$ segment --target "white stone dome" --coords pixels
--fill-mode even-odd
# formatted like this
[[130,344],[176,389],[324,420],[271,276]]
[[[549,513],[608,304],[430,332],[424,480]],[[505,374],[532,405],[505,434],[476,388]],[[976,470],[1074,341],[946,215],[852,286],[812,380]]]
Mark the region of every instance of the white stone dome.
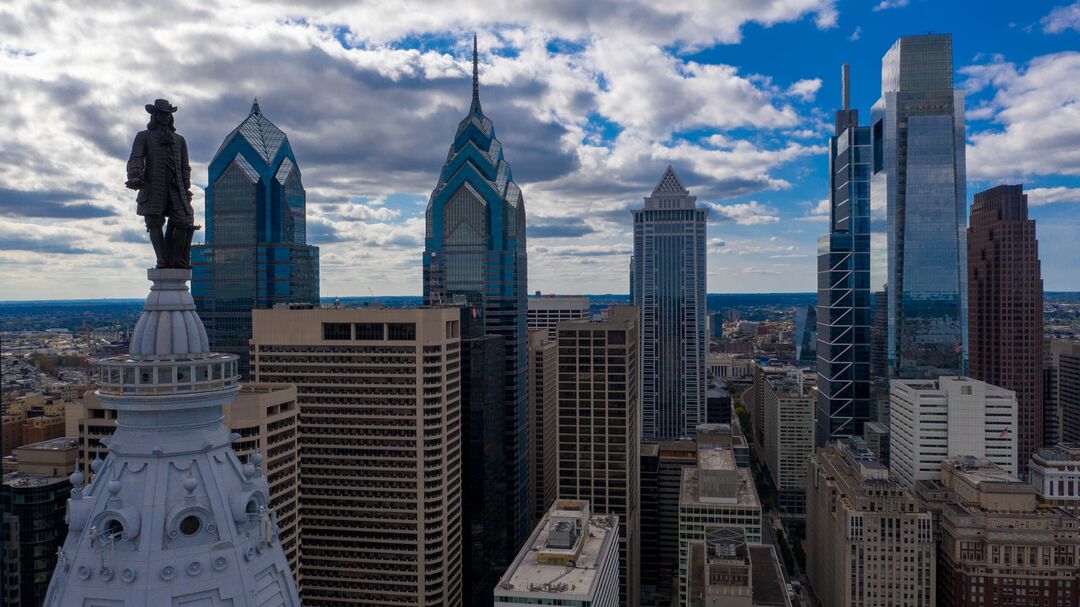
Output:
[[201,320],[195,311],[195,305],[186,283],[191,277],[191,271],[186,269],[150,269],[147,274],[154,285],[145,302],[144,310],[135,327],[130,343],[130,355],[134,357],[161,357],[206,355],[210,353],[207,333]]

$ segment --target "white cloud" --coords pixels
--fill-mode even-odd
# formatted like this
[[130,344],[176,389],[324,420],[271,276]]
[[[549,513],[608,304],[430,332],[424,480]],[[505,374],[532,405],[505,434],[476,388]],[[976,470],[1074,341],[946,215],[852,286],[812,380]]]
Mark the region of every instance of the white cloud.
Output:
[[857,26],[849,36],[848,39],[853,42],[858,41],[861,37],[862,30],[861,26]]
[[775,210],[756,201],[724,205],[713,203],[707,203],[715,215],[714,219],[721,221],[733,221],[740,225],[758,225],[778,222],[779,218]]
[[1080,188],[1068,187],[1051,187],[1047,188],[1036,188],[1028,189],[1024,192],[1028,197],[1029,206],[1038,206],[1055,203],[1080,203]]
[[[1055,174],[1080,175],[1080,89],[1075,85],[1080,79],[1080,53],[1071,51],[1041,56],[1020,67],[996,57],[989,63],[966,67],[959,70],[969,78],[963,85],[969,91],[978,91],[991,86],[996,92],[987,107],[992,108],[994,128],[970,132],[967,156],[968,178],[995,181],[1021,178],[1027,175],[1042,175]],[[990,110],[980,110],[980,116],[990,115]]]
[[897,8],[901,8],[906,6],[909,4],[909,0],[881,0],[881,2],[874,7],[873,11],[877,12],[879,11]]
[[812,79],[806,79],[800,80],[792,84],[787,90],[787,95],[796,97],[805,102],[813,101],[822,85],[822,81],[819,77]]
[[1076,31],[1080,31],[1080,1],[1069,5],[1057,6],[1047,15],[1041,19],[1040,23],[1042,24],[1044,32],[1052,34],[1058,34],[1070,29]]

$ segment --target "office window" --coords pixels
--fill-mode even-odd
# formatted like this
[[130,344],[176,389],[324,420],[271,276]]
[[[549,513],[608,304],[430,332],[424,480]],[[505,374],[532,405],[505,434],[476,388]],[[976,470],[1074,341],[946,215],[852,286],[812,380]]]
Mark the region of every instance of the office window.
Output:
[[416,339],[416,328],[415,323],[388,323],[388,339],[396,341],[412,341]]
[[323,323],[323,340],[351,340],[351,326],[347,323]]
[[356,340],[384,340],[384,323],[355,323]]

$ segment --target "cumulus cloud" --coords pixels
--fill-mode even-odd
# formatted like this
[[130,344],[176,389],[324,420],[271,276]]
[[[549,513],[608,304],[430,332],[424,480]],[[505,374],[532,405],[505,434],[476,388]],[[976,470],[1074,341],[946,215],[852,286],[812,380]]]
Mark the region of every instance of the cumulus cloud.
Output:
[[909,4],[909,0],[881,0],[873,9],[875,12],[897,8],[901,8],[906,6]]
[[711,216],[714,221],[726,222],[732,221],[740,225],[757,225],[779,222],[779,217],[774,209],[756,201],[724,205],[716,203],[707,203],[712,210]]
[[858,41],[861,37],[862,30],[861,26],[857,26],[849,36],[848,39],[853,42]]
[[1044,33],[1057,34],[1069,30],[1080,31],[1080,1],[1069,5],[1057,6],[1047,15],[1041,19],[1040,23],[1042,24]]
[[[279,1],[216,7],[212,14],[192,3],[121,1],[91,12],[73,0],[14,0],[0,5],[0,130],[5,134],[0,162],[0,217],[19,221],[19,231],[4,241],[13,251],[64,252],[65,259],[47,259],[45,276],[74,264],[97,268],[97,283],[132,289],[112,295],[138,295],[144,286],[127,275],[151,260],[130,192],[123,187],[125,161],[133,135],[147,123],[143,103],[165,96],[181,107],[176,121],[191,150],[196,212],[202,215],[207,164],[225,135],[245,117],[253,97],[259,97],[263,113],[289,135],[308,190],[308,240],[322,247],[324,292],[367,287],[386,293],[418,292],[424,207],[386,203],[392,193],[427,199],[456,127],[467,107],[470,75],[468,31],[480,33],[482,98],[525,196],[533,239],[588,236],[613,251],[626,242],[630,202],[640,204],[667,163],[673,163],[698,197],[723,200],[791,186],[778,170],[825,148],[789,140],[809,137],[815,120],[800,103],[814,100],[821,81],[802,73],[785,82],[735,66],[685,60],[693,50],[740,42],[746,24],[766,26],[807,19],[822,30],[837,25],[836,0],[766,0],[750,3],[657,3],[644,0],[599,0],[587,3],[547,3],[511,0],[497,13],[463,0],[432,3],[415,0],[390,3]],[[0,258],[0,280],[20,279],[20,288],[60,297],[84,279],[76,272],[73,283],[19,276],[19,264]],[[724,206],[715,213],[738,226],[776,222],[776,211],[752,202]],[[74,231],[61,237],[52,224],[60,220]],[[686,138],[686,130],[706,131],[702,138]],[[564,267],[559,274],[574,277],[576,268]]]
[[1054,203],[1080,203],[1080,188],[1070,187],[1049,187],[1047,188],[1033,188],[1024,191],[1028,198],[1029,206],[1039,206]]
[[993,127],[987,129],[971,130],[967,155],[968,178],[998,181],[1032,175],[1064,174],[1080,176],[1080,91],[1075,84],[1080,78],[1080,52],[1070,51],[1037,57],[1021,67],[1005,61],[1000,57],[993,57],[990,62],[966,67],[959,70],[968,78],[964,85],[965,89],[973,92],[990,87],[995,91],[985,116],[992,116]]

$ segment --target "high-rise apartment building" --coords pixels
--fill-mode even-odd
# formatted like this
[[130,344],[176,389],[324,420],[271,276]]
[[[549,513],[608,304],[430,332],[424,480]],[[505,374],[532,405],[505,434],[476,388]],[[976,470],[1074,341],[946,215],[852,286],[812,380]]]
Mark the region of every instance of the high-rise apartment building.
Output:
[[20,447],[16,451],[18,463],[17,470],[4,475],[0,492],[0,511],[2,515],[2,541],[3,557],[0,561],[0,604],[12,607],[38,607],[44,604],[50,578],[58,560],[58,551],[67,535],[66,506],[71,490],[69,475],[74,472],[78,448],[77,439],[62,437]]
[[619,607],[618,535],[619,531],[618,517],[613,515],[597,515],[591,512],[588,500],[555,500],[536,526],[510,566],[494,588],[495,607],[517,607],[523,604],[548,605],[571,605],[579,607]]
[[970,347],[969,364],[971,377],[1015,392],[1018,406],[1016,472],[1026,477],[1028,460],[1043,444],[1043,287],[1034,220],[1028,217],[1027,195],[1023,194],[1021,185],[1001,185],[975,194],[967,234],[968,262],[969,339]]
[[842,108],[835,113],[834,136],[830,138],[830,202],[829,231],[818,240],[816,356],[818,387],[815,440],[818,447],[843,436],[861,436],[863,423],[871,420],[870,393],[871,362],[870,347],[870,173],[872,156],[870,127],[858,125],[858,111],[849,107],[849,65],[842,66]]
[[192,252],[193,277],[192,290],[199,314],[203,318],[213,350],[238,355],[240,376],[248,379],[248,342],[251,336],[251,310],[269,308],[279,303],[319,304],[319,259],[317,247],[306,244],[306,196],[296,158],[286,135],[262,114],[256,100],[248,116],[225,138],[209,165],[208,185],[205,190],[205,245],[194,245]]
[[1033,455],[1029,463],[1029,481],[1035,490],[1040,502],[1061,507],[1073,515],[1080,518],[1080,445],[1070,444],[1059,444],[1051,447],[1042,448]]
[[557,341],[557,324],[562,321],[584,319],[590,318],[590,302],[589,297],[564,295],[543,294],[538,291],[527,299],[527,325],[529,330],[538,329],[545,329],[551,342]]
[[669,165],[642,208],[633,210],[634,232],[634,250],[632,270],[632,303],[640,309],[641,357],[642,438],[655,440],[691,437],[697,425],[706,421],[705,399],[706,313],[706,253],[705,240],[707,209],[696,207],[696,198],[690,194]]
[[1015,393],[974,379],[963,377],[942,377],[936,380],[893,380],[890,404],[890,471],[894,480],[909,488],[918,480],[938,479],[941,461],[958,456],[986,457],[1011,474],[1015,472],[1017,443],[1016,433],[1017,405]]
[[966,187],[964,106],[963,92],[953,89],[952,38],[947,33],[901,37],[882,58],[882,94],[871,110],[872,148],[871,207],[887,209],[888,358],[891,378],[924,379],[964,373],[967,354]]
[[1066,341],[1058,339],[1052,339],[1049,344],[1049,364],[1053,374],[1053,408],[1060,423],[1061,442],[1080,444],[1080,341]]
[[506,522],[511,548],[506,557],[507,563],[527,537],[530,509],[529,492],[526,296],[527,292],[526,218],[523,195],[514,180],[491,120],[484,115],[480,103],[476,41],[474,36],[472,104],[467,115],[460,123],[426,210],[425,250],[423,257],[423,292],[425,305],[471,305],[481,313],[486,333],[503,336],[505,352],[504,443]]
[[858,437],[831,443],[811,456],[808,466],[806,540],[807,576],[818,604],[834,607],[933,607],[936,603],[936,557],[932,516],[911,492],[890,478],[888,470],[875,459]]
[[682,468],[678,529],[679,552],[678,599],[675,604],[684,607],[690,606],[691,546],[694,542],[705,541],[710,529],[720,526],[734,527],[741,531],[747,542],[762,543],[762,511],[751,473],[747,468],[737,466],[733,450],[717,445],[707,446],[698,444],[696,465]]
[[475,308],[461,307],[461,334],[462,484],[462,573],[463,603],[480,607],[492,604],[491,588],[496,584],[509,562],[509,553],[515,548],[509,545],[509,535],[504,522],[507,503],[505,493],[490,488],[504,486],[506,469],[503,461],[505,434],[504,388],[505,376],[500,372],[491,372],[502,368],[505,353],[503,336],[484,334],[484,321]]
[[957,457],[941,463],[940,482],[925,481],[919,485],[931,485],[935,495],[930,507],[940,512],[938,602],[939,607],[1080,605],[1080,519],[1060,508],[1039,506],[1034,488],[984,458]]
[[560,499],[588,500],[594,512],[619,517],[620,606],[635,607],[639,605],[640,556],[639,454],[638,309],[632,306],[618,306],[612,309],[607,320],[589,321],[564,321],[558,325],[559,365],[558,429],[558,490]]
[[459,308],[390,309],[360,308],[258,310],[253,313],[252,370],[256,381],[294,384],[300,409],[301,520],[301,591],[304,605],[311,607],[461,604],[462,600],[461,345]]
[[558,493],[558,342],[549,338],[546,328],[530,328],[528,333],[529,373],[530,473],[532,502],[531,527],[547,512]]
[[[240,437],[231,444],[238,457],[245,462],[253,453],[260,452],[270,490],[270,506],[276,515],[281,543],[294,577],[298,579],[300,551],[299,540],[299,463],[298,422],[299,416],[295,386],[280,384],[241,384],[237,398],[223,411],[225,426]],[[115,432],[117,412],[104,406],[95,392],[87,392],[83,398],[69,404],[66,409],[67,436],[77,437],[79,468],[87,478],[92,474],[93,461],[107,457],[109,450],[106,444]]]
[[803,513],[805,506],[805,469],[807,458],[814,450],[814,411],[816,398],[814,390],[803,382],[802,372],[796,368],[786,375],[769,375],[763,377],[764,409],[764,451],[769,472],[778,494],[778,505],[781,510],[791,513]]

